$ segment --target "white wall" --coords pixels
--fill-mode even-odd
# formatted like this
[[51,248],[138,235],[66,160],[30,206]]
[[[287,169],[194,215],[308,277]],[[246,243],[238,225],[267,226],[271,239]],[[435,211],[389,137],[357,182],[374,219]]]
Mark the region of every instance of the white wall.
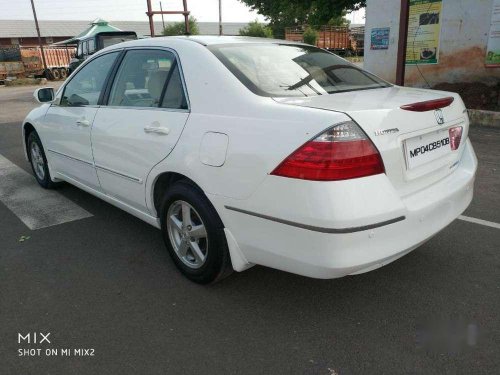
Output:
[[[396,76],[396,69],[398,42],[399,26],[400,4],[400,0],[367,0],[365,28],[365,45],[364,68],[386,80],[391,82],[395,82]],[[389,46],[388,50],[370,50],[371,40],[371,30],[374,28],[381,28],[384,27],[390,27]]]
[[[406,66],[405,84],[412,86],[427,86],[422,74],[431,85],[443,82],[455,83],[460,82],[483,82],[489,84],[495,84],[500,81],[500,68],[485,68],[486,48],[490,26],[493,0],[443,0],[443,6],[441,18],[441,35],[439,61],[437,65]],[[391,82],[395,82],[400,9],[401,0],[367,0],[365,46],[365,59],[364,68]],[[377,27],[391,27],[389,50],[370,50],[371,29]]]

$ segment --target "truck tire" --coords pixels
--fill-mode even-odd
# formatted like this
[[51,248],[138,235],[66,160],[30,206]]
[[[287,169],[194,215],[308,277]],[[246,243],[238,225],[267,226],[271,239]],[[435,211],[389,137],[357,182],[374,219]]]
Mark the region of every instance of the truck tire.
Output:
[[54,78],[54,80],[59,80],[61,78],[60,71],[57,69],[52,69],[52,74]]
[[66,68],[60,68],[60,76],[62,80],[63,78],[63,80],[67,78],[68,74]]
[[46,69],[43,73],[43,76],[48,80],[54,80],[54,77],[52,71],[50,69]]

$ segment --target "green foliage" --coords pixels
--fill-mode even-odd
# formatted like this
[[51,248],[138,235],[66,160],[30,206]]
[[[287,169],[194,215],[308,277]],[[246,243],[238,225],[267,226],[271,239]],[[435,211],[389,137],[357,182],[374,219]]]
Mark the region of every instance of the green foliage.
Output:
[[284,28],[290,26],[308,24],[317,26],[326,24],[331,20],[342,16],[343,12],[347,11],[358,10],[366,6],[366,0],[240,0],[240,1],[267,18],[270,22],[270,26],[273,30],[275,36],[284,36]]
[[316,45],[316,40],[317,42],[318,35],[317,31],[311,28],[312,27],[307,27],[304,32],[303,35],[303,42],[312,45]]
[[[164,29],[162,33],[162,35],[166,36],[185,35],[185,23],[183,22],[176,22],[174,23],[168,24]],[[198,24],[196,18],[190,16],[189,21],[190,35],[198,35],[199,33],[199,29]]]
[[256,37],[269,38],[273,38],[273,33],[271,28],[261,24],[256,20],[252,22],[251,22],[245,27],[244,28],[239,30],[239,35],[244,36]]
[[333,17],[329,20],[327,24],[331,26],[349,26],[351,22],[351,21],[346,19],[347,11],[344,10],[341,14],[341,15]]

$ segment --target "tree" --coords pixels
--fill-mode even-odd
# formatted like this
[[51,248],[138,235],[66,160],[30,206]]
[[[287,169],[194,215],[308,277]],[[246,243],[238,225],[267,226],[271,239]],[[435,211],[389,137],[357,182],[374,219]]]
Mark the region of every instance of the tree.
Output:
[[331,26],[349,26],[351,22],[351,21],[346,18],[347,13],[348,12],[344,10],[339,16],[333,17],[329,20],[327,24]]
[[[162,35],[169,36],[181,35],[185,35],[185,23],[183,22],[176,22],[167,25],[162,32]],[[189,18],[189,23],[190,35],[198,35],[199,33],[199,29],[198,24],[196,18],[195,18],[191,16]]]
[[318,32],[312,28],[311,27],[307,27],[304,32],[303,35],[303,42],[312,45],[316,45],[316,43],[318,36]]
[[358,10],[366,6],[366,0],[239,0],[248,6],[253,10],[266,17],[270,22],[269,26],[273,29],[274,35],[283,35],[284,27],[305,24],[320,26],[319,25],[327,24],[332,18],[340,17],[344,11],[349,11]]
[[258,37],[267,38],[273,38],[273,33],[271,28],[263,25],[261,24],[256,20],[252,22],[251,22],[245,27],[239,30],[239,35],[244,36]]

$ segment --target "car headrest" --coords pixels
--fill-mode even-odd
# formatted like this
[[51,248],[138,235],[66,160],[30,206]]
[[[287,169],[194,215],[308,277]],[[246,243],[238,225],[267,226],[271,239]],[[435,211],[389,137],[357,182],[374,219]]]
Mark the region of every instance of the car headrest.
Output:
[[168,75],[168,71],[164,70],[158,70],[150,73],[148,84],[148,90],[155,104],[158,104],[160,97],[166,81]]

